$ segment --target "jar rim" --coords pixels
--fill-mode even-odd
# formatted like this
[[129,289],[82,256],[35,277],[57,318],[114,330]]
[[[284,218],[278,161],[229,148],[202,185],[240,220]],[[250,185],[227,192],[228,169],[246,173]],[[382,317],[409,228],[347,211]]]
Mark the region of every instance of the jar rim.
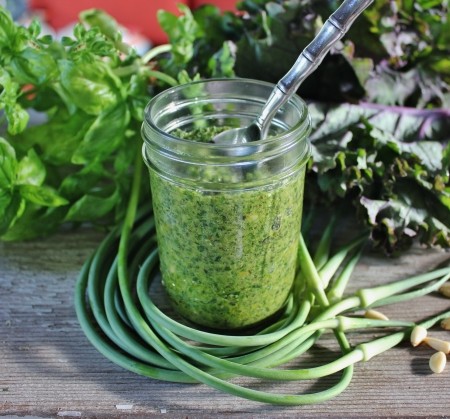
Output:
[[[147,142],[147,136],[145,135],[146,127],[165,137],[165,140],[173,144],[188,145],[193,148],[204,148],[212,151],[225,150],[232,154],[245,155],[249,155],[261,150],[261,147],[271,149],[285,146],[294,133],[296,138],[305,140],[310,130],[310,118],[306,102],[297,95],[293,95],[284,106],[291,105],[301,110],[301,116],[297,122],[291,127],[276,134],[263,139],[246,143],[230,144],[225,144],[210,142],[198,142],[178,137],[169,132],[164,131],[161,127],[156,124],[152,115],[153,108],[162,100],[170,95],[175,95],[181,92],[187,88],[202,85],[207,85],[215,83],[223,83],[224,85],[234,83],[250,84],[254,86],[259,86],[267,88],[271,91],[276,85],[265,81],[245,78],[212,78],[210,79],[198,80],[169,88],[159,93],[151,99],[144,109],[144,120],[142,128],[144,141]],[[260,100],[261,106],[265,103],[265,100]],[[241,99],[246,99],[244,94]]]

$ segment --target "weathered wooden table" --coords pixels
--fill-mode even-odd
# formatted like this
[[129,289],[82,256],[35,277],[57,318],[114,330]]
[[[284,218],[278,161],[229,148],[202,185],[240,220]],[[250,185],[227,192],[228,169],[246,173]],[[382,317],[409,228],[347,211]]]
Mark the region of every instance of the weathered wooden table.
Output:
[[[450,367],[440,375],[430,373],[428,363],[432,351],[424,347],[414,348],[405,343],[369,361],[356,365],[354,378],[348,389],[335,399],[314,406],[285,407],[265,405],[221,393],[204,385],[186,385],[161,382],[136,375],[113,364],[97,352],[86,339],[77,322],[73,304],[73,293],[75,281],[83,262],[102,239],[102,234],[91,230],[80,230],[73,232],[64,232],[45,240],[22,243],[0,244],[0,416],[65,417],[126,417],[130,416],[197,417],[396,417],[450,417]],[[377,254],[366,254],[356,269],[351,287],[385,282],[430,269],[449,257],[449,252],[421,249],[417,247],[398,258],[389,260]],[[387,307],[382,310],[391,318],[418,320],[449,307],[450,301],[436,295],[431,295],[414,302]],[[296,383],[284,384],[276,383],[258,383],[260,389],[294,393],[308,388]],[[437,337],[450,340],[450,333],[436,327],[431,333]],[[324,346],[313,350],[316,357],[327,357],[329,352]]]

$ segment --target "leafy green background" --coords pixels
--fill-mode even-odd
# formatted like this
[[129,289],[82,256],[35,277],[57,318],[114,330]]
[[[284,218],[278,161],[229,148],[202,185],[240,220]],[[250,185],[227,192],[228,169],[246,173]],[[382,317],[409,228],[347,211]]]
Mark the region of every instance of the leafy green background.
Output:
[[[170,39],[170,45],[156,47],[142,58],[123,42],[115,21],[101,11],[87,11],[82,14],[72,37],[57,41],[48,36],[41,36],[39,22],[33,22],[28,28],[17,26],[6,12],[0,8],[0,108],[7,133],[0,143],[0,235],[2,240],[23,240],[52,233],[63,223],[91,222],[98,226],[110,227],[122,219],[128,198],[134,159],[139,155],[141,141],[139,132],[145,105],[151,96],[165,88],[200,77],[248,77],[276,82],[289,68],[318,31],[325,20],[340,4],[335,1],[290,0],[286,1],[246,0],[239,3],[239,13],[221,13],[215,6],[205,6],[192,12],[183,5],[179,18],[162,10],[158,16]],[[347,36],[332,49],[319,68],[300,88],[299,94],[308,101],[313,127],[313,156],[308,165],[307,206],[341,209],[346,214],[352,213],[371,230],[374,242],[389,252],[410,245],[415,238],[428,245],[450,246],[450,86],[450,22],[447,2],[438,0],[376,1],[354,24]],[[29,126],[29,111],[46,114],[44,122],[35,126]]]

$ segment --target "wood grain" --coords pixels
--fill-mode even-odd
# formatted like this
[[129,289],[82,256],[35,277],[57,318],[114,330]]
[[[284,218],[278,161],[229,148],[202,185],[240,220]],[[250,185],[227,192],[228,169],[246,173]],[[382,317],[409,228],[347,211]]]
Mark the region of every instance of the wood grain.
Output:
[[[8,416],[55,417],[135,417],[143,416],[182,417],[256,417],[260,418],[285,417],[371,417],[450,417],[450,368],[439,375],[429,373],[428,360],[433,351],[424,347],[412,348],[406,343],[356,367],[353,381],[345,392],[333,400],[313,406],[289,407],[270,406],[227,395],[203,385],[184,385],[155,381],[126,371],[108,361],[91,346],[79,328],[73,306],[73,295],[75,280],[83,262],[101,241],[102,233],[87,229],[73,232],[63,232],[47,240],[0,244],[0,415]],[[355,272],[351,288],[386,282],[430,269],[449,257],[448,253],[437,250],[414,248],[399,258],[389,259],[373,253],[365,255]],[[433,294],[411,303],[405,303],[384,308],[383,312],[392,318],[417,320],[450,307],[449,301]],[[243,384],[253,382],[259,389],[295,393],[310,388],[311,384],[254,382],[244,379],[234,381]],[[304,362],[309,363],[332,356],[326,341],[311,352]],[[450,340],[450,332],[436,328],[431,332],[434,336]],[[325,379],[325,383],[332,383],[335,377]],[[314,389],[323,383],[315,383]]]

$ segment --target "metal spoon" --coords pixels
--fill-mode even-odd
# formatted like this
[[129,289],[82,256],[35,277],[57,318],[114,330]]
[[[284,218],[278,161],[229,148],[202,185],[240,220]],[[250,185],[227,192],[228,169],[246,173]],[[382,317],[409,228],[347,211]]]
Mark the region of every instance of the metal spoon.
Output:
[[217,135],[213,138],[214,143],[223,144],[238,144],[261,140],[267,136],[268,128],[272,119],[278,110],[297,90],[301,84],[319,65],[332,46],[340,39],[344,36],[354,21],[374,0],[345,0],[341,5],[327,20],[317,35],[313,40],[303,51],[288,73],[278,82],[267,101],[264,105],[260,114],[255,121],[245,127],[227,130]]

